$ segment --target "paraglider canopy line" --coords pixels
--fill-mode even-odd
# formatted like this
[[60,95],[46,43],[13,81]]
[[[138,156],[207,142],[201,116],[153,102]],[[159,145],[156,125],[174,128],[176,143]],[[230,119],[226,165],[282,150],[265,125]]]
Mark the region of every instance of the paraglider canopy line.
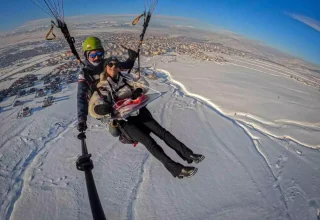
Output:
[[[141,35],[140,33],[140,38],[137,51],[138,55],[137,57],[138,61],[138,67],[137,69],[139,73],[139,75],[138,80],[141,76],[140,69],[140,49],[143,42],[144,37],[153,12],[158,2],[158,0],[145,0],[145,9],[144,13],[143,13],[137,17],[136,17],[132,23],[132,25],[136,25],[139,21],[141,17],[144,17],[143,29]],[[129,74],[132,70],[132,67],[128,72]],[[148,13],[147,11],[148,9]]]
[[38,4],[39,3],[34,0],[30,0],[36,5],[43,11],[50,16],[52,16],[52,14],[50,14],[50,12],[46,9],[42,7],[42,6]]
[[50,16],[53,16],[56,20],[60,20],[64,21],[64,15],[63,0],[30,0],[36,5],[43,11]]
[[[59,3],[55,4],[55,7],[50,1],[48,4],[47,0],[44,0],[45,3],[51,12],[51,13],[56,20],[56,25],[52,20],[52,24],[61,29],[61,31],[63,34],[65,38],[68,43],[72,53],[73,53],[77,60],[78,60],[79,64],[82,64],[82,62],[78,53],[77,52],[74,44],[75,42],[74,38],[72,37],[71,36],[68,29],[66,24],[63,20],[64,15],[62,11],[63,11],[63,2],[62,4],[63,1],[61,0],[61,4]],[[47,41],[48,40],[52,40],[56,39],[55,36],[52,31],[53,31],[53,26],[51,26],[51,28],[46,36]],[[35,4],[46,12],[44,9],[33,0],[33,1]],[[53,37],[51,38],[49,38],[49,34],[52,33]],[[57,6],[59,9],[59,14],[57,11],[56,5],[59,5]]]
[[146,0],[145,3],[145,11],[147,11],[146,2],[148,2],[147,6],[148,5],[149,6],[148,11],[148,13],[152,14],[158,2],[158,0]]

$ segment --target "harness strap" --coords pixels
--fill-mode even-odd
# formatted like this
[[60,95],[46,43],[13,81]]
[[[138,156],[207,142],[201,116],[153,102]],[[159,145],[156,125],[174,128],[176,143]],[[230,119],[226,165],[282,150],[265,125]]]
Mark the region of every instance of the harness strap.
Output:
[[133,145],[133,147],[136,147],[137,146],[139,142],[132,138],[124,128],[123,129],[124,125],[122,121],[122,123],[116,122],[118,123],[118,127],[121,133],[125,134],[125,136],[131,140],[129,140]]
[[110,102],[110,100],[108,100],[106,96],[103,96],[97,87],[98,82],[99,80],[94,79],[93,76],[92,76],[89,74],[84,70],[83,69],[84,74],[84,78],[87,80],[89,87],[90,90],[94,92],[95,91],[97,92],[100,97],[101,98],[105,101],[103,102]]
[[109,81],[108,79],[107,81],[112,91],[112,98],[115,104],[115,99],[114,97],[116,92],[118,92],[118,91],[126,86],[128,86],[132,93],[134,90],[127,82],[127,81],[124,76],[120,73],[119,72],[119,76],[121,76],[124,83],[125,84],[119,87],[120,88],[114,89],[113,87]]

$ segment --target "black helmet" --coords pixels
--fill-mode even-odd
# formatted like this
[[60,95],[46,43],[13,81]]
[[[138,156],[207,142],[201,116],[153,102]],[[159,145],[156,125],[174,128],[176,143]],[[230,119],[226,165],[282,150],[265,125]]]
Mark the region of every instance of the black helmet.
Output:
[[110,57],[106,59],[105,58],[104,65],[104,69],[110,62],[115,61],[113,62],[118,62],[119,63],[120,62],[117,57],[113,56]]

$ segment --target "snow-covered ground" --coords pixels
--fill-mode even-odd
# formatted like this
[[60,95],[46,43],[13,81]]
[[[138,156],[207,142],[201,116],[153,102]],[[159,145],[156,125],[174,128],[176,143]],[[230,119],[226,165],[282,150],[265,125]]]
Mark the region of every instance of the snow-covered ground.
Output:
[[[200,169],[195,176],[189,179],[176,179],[140,144],[135,148],[130,145],[123,145],[109,134],[101,123],[94,119],[88,119],[87,144],[95,166],[93,172],[103,208],[108,219],[170,219],[174,220],[197,219],[219,220],[234,219],[280,219],[287,220],[316,219],[316,212],[320,205],[320,144],[319,132],[320,92],[316,89],[278,73],[257,66],[253,69],[249,61],[241,66],[234,64],[221,65],[210,62],[201,62],[182,57],[173,63],[163,62],[158,57],[147,61],[143,65],[151,65],[157,68],[158,79],[150,82],[152,87],[166,93],[148,106],[156,120],[194,151],[205,155],[207,159],[195,166]],[[0,114],[0,219],[92,219],[85,182],[84,173],[76,169],[75,162],[81,151],[80,141],[76,137],[78,133],[76,129],[76,82],[61,92],[53,106],[43,109],[36,99],[26,97],[27,104],[33,107],[32,115],[18,120],[16,116],[22,107],[5,106]],[[168,155],[176,161],[185,164],[176,153],[155,137]]]
[[[287,70],[279,69],[276,65],[272,65],[266,70],[264,65],[258,65],[255,61],[246,60],[241,66],[234,62],[230,62],[225,65],[215,64],[211,62],[202,62],[190,60],[189,58],[180,56],[177,62],[160,62],[168,58],[164,57],[155,58],[147,60],[147,65],[166,70],[170,72],[176,83],[181,83],[186,90],[199,96],[204,100],[208,100],[213,107],[223,114],[233,118],[245,126],[252,127],[270,136],[289,139],[307,147],[320,149],[320,138],[318,134],[320,130],[320,92],[319,88],[309,86],[292,78],[285,74]],[[256,65],[253,70],[252,64]],[[239,60],[235,58],[232,60]]]

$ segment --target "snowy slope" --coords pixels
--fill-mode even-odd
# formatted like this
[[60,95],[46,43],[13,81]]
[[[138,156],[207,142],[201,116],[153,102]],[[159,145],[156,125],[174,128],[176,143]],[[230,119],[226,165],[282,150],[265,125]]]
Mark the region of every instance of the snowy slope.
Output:
[[[163,70],[157,70],[158,80],[150,81],[152,86],[161,91],[169,91],[161,98],[153,102],[148,106],[157,121],[195,152],[204,154],[207,158],[197,166],[200,170],[193,178],[185,180],[175,179],[140,143],[135,149],[130,145],[123,145],[110,135],[99,121],[90,118],[87,134],[87,142],[95,167],[93,172],[103,208],[108,219],[209,219],[283,219],[287,220],[316,219],[316,209],[320,206],[320,153],[318,149],[319,144],[317,114],[319,108],[315,91],[304,85],[298,88],[301,98],[296,101],[294,107],[288,105],[292,98],[285,88],[293,82],[285,78],[276,78],[287,83],[283,91],[279,85],[269,81],[269,75],[255,72],[256,76],[244,86],[240,87],[238,78],[231,77],[230,67],[211,64],[214,71],[197,71],[197,76],[186,69],[182,74],[178,64],[156,64]],[[37,99],[29,102],[36,110],[29,118],[15,119],[20,107],[7,107],[0,114],[1,125],[0,156],[0,219],[92,219],[85,183],[84,174],[76,169],[75,162],[81,151],[80,142],[77,138],[76,121],[76,84],[72,84],[69,91],[59,94],[61,100],[47,109],[37,108]],[[260,105],[261,100],[258,92],[266,98],[281,95],[281,99],[277,99],[273,108],[284,109],[272,113]],[[181,159],[159,139],[155,138],[172,159],[184,164]],[[234,102],[230,97],[245,94],[251,100]],[[257,80],[271,83],[263,90],[258,86]],[[254,72],[241,71],[248,76],[238,75],[249,81]],[[201,66],[190,63],[194,70],[200,70]],[[295,138],[285,138],[286,132]],[[302,115],[297,111],[307,111],[306,115]],[[282,129],[285,124],[290,129]],[[215,88],[209,81],[215,82]]]
[[[250,126],[254,127],[269,135],[277,137],[290,139],[310,148],[320,148],[320,137],[318,134],[320,130],[320,92],[319,88],[308,86],[301,82],[295,80],[286,75],[284,70],[279,69],[275,72],[258,65],[252,70],[253,61],[248,60],[241,67],[234,62],[231,62],[226,65],[215,64],[211,62],[202,62],[194,61],[186,57],[179,57],[178,62],[165,63],[160,60],[166,57],[153,58],[147,62],[158,68],[164,69],[172,73],[173,79],[183,84],[186,89],[190,92],[201,96],[210,101],[212,105],[222,113]],[[278,68],[274,65],[273,69]]]

